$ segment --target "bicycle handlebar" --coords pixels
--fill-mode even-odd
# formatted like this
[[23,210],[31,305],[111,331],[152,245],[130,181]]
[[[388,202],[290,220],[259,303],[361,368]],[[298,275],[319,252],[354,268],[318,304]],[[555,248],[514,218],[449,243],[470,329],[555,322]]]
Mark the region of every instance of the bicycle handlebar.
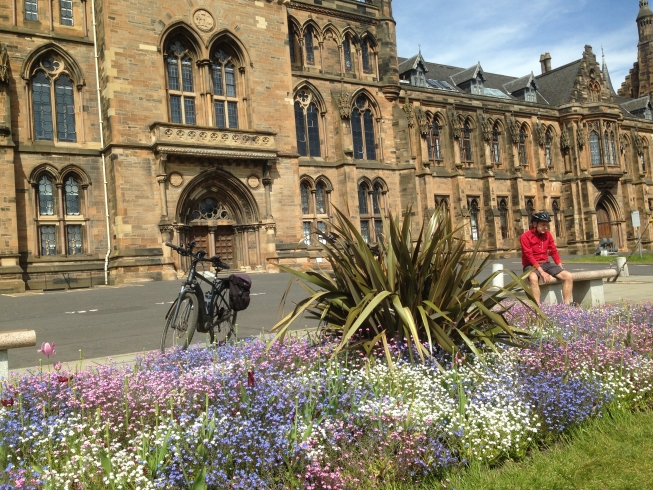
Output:
[[177,246],[169,242],[166,242],[165,245],[176,251],[183,256],[191,256],[200,262],[211,262],[216,268],[225,269],[229,269],[229,265],[221,261],[219,256],[216,256],[206,259],[207,252],[203,250],[193,253],[192,250],[195,246],[195,242],[190,243],[187,248]]

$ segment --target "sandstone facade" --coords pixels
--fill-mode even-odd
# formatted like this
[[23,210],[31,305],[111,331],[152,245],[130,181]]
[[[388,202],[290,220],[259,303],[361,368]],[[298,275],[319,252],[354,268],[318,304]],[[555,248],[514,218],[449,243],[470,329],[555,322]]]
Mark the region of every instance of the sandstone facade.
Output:
[[[556,217],[553,228],[563,253],[593,253],[602,238],[611,239],[622,251],[633,247],[636,240],[630,212],[639,211],[644,224],[653,209],[650,82],[649,58],[653,55],[653,14],[643,0],[637,20],[641,38],[638,63],[617,96],[604,61],[601,65],[588,45],[578,61],[552,70],[550,56],[542,55],[543,74],[518,78],[485,73],[481,65],[459,68],[427,62],[421,55],[399,59],[391,0],[137,0],[75,0],[71,1],[9,0],[0,3],[0,292],[88,286],[105,282],[105,266],[109,282],[175,278],[187,265],[162,244],[195,241],[210,253],[218,253],[233,267],[275,271],[277,263],[310,265],[320,258],[315,231],[326,229],[336,207],[346,212],[372,244],[376,239],[382,214],[410,211],[421,221],[439,204],[446,205],[456,223],[463,223],[470,246],[479,239],[483,250],[502,255],[514,254],[531,212],[546,209]],[[643,237],[644,248],[651,248],[651,230]]]

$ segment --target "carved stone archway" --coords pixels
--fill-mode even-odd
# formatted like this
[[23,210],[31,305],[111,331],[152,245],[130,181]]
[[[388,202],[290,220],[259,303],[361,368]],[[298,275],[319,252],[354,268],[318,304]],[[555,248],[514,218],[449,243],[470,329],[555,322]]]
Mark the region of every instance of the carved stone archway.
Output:
[[[258,204],[248,188],[234,175],[224,170],[216,168],[203,172],[190,181],[181,194],[178,201],[175,214],[176,229],[175,242],[181,245],[195,240],[197,248],[206,250],[209,256],[217,254],[234,269],[264,265],[259,234],[262,226]],[[189,264],[183,261],[176,265],[185,271]]]

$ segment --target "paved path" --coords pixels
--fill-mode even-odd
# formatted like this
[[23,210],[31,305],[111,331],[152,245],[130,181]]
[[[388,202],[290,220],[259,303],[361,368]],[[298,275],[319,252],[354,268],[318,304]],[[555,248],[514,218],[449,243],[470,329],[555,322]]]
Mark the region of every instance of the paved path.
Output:
[[[63,292],[33,292],[16,295],[0,295],[0,330],[36,329],[38,344],[47,341],[56,343],[56,360],[75,362],[79,357],[81,348],[84,358],[101,360],[110,355],[117,359],[122,355],[158,349],[165,315],[178,292],[181,281],[168,281],[133,284],[117,287],[101,287]],[[265,333],[278,321],[278,306],[291,276],[285,274],[252,274],[253,283],[251,308],[238,314],[239,336],[250,336]],[[633,301],[653,300],[653,265],[630,265],[631,277],[622,279],[616,284],[606,284],[605,295],[608,302],[620,301],[622,298]],[[35,347],[10,350],[10,370],[38,365],[40,355]],[[570,271],[605,269],[607,264],[567,263]],[[286,312],[291,304],[305,297],[303,289],[296,284],[291,288]],[[500,260],[507,269],[519,272],[522,268],[519,260]],[[306,319],[295,322],[294,328],[314,327],[316,322]],[[199,334],[196,339],[201,341]]]

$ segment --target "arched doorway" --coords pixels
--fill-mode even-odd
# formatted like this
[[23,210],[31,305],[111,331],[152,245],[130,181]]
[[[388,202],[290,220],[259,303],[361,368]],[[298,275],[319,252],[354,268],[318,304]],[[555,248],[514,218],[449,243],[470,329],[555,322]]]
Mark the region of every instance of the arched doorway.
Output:
[[625,247],[622,234],[622,225],[624,221],[621,214],[619,205],[613,194],[608,191],[604,191],[598,198],[596,202],[596,213],[598,232],[598,239],[612,239],[614,244],[619,248]]
[[[261,224],[256,200],[249,190],[240,180],[230,173],[220,169],[214,169],[202,173],[193,179],[183,191],[178,201],[176,219],[178,223],[176,241],[181,244],[194,241],[198,249],[206,250],[209,255],[218,254],[233,270],[245,266],[255,267],[262,264],[259,234]],[[185,271],[188,267],[188,263],[182,261],[176,265]]]

